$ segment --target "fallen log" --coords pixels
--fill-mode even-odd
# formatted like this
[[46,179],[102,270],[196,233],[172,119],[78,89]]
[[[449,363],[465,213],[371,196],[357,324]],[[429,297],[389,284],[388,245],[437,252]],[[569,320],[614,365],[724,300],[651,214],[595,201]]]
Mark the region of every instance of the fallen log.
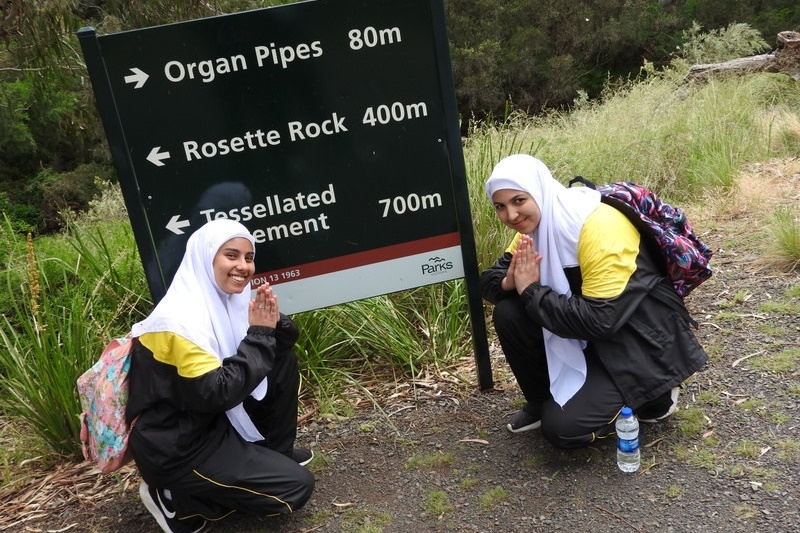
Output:
[[719,63],[692,65],[684,78],[685,82],[696,80],[706,80],[711,77],[730,75],[743,75],[758,72],[779,72],[787,74],[796,81],[800,79],[800,33],[792,31],[786,31],[778,33],[778,43],[776,51],[772,53],[739,58]]

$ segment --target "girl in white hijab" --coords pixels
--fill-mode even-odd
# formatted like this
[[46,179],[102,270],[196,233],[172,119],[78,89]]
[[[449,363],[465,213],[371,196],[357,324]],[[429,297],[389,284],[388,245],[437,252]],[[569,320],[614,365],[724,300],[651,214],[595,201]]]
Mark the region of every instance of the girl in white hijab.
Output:
[[671,289],[657,260],[625,215],[603,202],[597,190],[584,187],[568,188],[555,180],[544,163],[528,155],[516,154],[499,161],[484,186],[500,220],[517,233],[503,256],[480,276],[483,297],[494,305],[493,322],[503,351],[527,402],[509,421],[507,428],[515,434],[541,427],[545,437],[560,448],[583,446],[611,433],[615,419],[624,404],[636,409],[643,421],[660,421],[673,413],[677,404],[677,386],[705,362],[705,355],[689,329],[689,317],[682,301]]
[[[567,188],[553,178],[548,168],[539,160],[527,155],[520,154],[504,158],[495,168],[484,186],[491,202],[495,193],[501,190],[522,191],[531,196],[541,212],[538,224],[527,234],[532,240],[532,248],[525,247],[538,254],[540,283],[552,287],[557,293],[570,297],[571,291],[564,269],[578,265],[578,239],[585,220],[600,204],[600,196],[597,191],[587,188]],[[550,380],[550,390],[556,402],[563,406],[584,383],[586,375],[586,364],[583,352],[587,342],[577,339],[565,339],[543,329]],[[525,261],[529,255],[521,254],[517,259],[518,263]]]
[[302,465],[311,460],[310,451],[292,447],[296,434],[298,373],[296,357],[292,349],[298,331],[289,318],[279,314],[278,302],[267,283],[251,291],[250,282],[255,270],[254,262],[255,240],[246,228],[237,222],[223,219],[208,222],[189,237],[184,257],[165,296],[146,319],[134,325],[127,419],[135,420],[129,445],[143,479],[139,496],[165,532],[195,532],[203,530],[206,520],[216,520],[236,510],[261,514],[288,513],[304,505],[313,490],[314,478]]
[[[217,357],[220,361],[236,353],[236,349],[250,327],[247,318],[251,292],[249,286],[238,293],[227,293],[219,287],[214,275],[213,260],[217,252],[226,241],[236,238],[246,239],[253,249],[255,245],[254,238],[244,226],[236,222],[222,219],[204,227],[190,237],[184,257],[166,294],[149,316],[132,327],[132,336],[139,337],[145,333],[170,331],[193,343],[205,351]],[[240,436],[251,442],[263,440],[264,436],[260,434],[241,403],[225,412]],[[265,377],[250,395],[259,401],[266,395],[268,383]]]

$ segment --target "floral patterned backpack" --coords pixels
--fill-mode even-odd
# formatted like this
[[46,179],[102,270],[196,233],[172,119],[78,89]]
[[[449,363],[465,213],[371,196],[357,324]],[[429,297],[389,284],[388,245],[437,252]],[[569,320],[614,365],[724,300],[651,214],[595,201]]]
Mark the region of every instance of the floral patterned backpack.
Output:
[[676,293],[681,297],[686,297],[691,291],[710,277],[712,273],[709,263],[712,256],[712,250],[696,236],[683,211],[665,202],[654,192],[644,187],[628,181],[600,185],[596,185],[582,176],[575,176],[569,184],[581,183],[600,192],[602,202],[614,207],[626,215],[641,233],[648,238],[662,258],[665,273],[671,282]]
[[97,362],[77,379],[77,385],[82,411],[80,436],[84,458],[95,463],[102,473],[114,472],[132,460],[128,447],[128,439],[131,427],[126,422],[126,408],[128,397],[128,374],[130,366],[130,351],[133,343],[129,335],[114,339],[106,346]]

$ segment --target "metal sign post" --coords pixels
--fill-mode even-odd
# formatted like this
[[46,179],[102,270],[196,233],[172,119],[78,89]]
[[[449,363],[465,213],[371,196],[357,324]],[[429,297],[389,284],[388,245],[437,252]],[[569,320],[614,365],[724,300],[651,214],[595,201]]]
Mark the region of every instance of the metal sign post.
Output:
[[176,270],[189,235],[207,221],[226,217],[242,222],[256,238],[256,284],[269,282],[288,314],[465,277],[482,390],[492,388],[485,323],[477,283],[478,272],[443,11],[441,0],[399,0],[388,2],[317,0],[101,36],[91,28],[82,28],[78,34],[151,291],[156,302],[163,296]]

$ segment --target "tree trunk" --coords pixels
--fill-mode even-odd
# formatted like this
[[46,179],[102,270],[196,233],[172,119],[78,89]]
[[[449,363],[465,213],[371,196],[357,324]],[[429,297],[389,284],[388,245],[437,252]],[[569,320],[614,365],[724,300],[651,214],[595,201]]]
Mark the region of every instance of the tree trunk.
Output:
[[720,63],[692,65],[683,81],[705,80],[713,76],[736,75],[743,75],[758,72],[781,72],[786,74],[796,81],[800,79],[800,33],[791,31],[786,31],[778,33],[778,49],[773,53],[734,59]]
[[775,53],[779,71],[787,73],[796,81],[800,80],[800,33],[792,31],[785,31],[778,34],[778,49]]

